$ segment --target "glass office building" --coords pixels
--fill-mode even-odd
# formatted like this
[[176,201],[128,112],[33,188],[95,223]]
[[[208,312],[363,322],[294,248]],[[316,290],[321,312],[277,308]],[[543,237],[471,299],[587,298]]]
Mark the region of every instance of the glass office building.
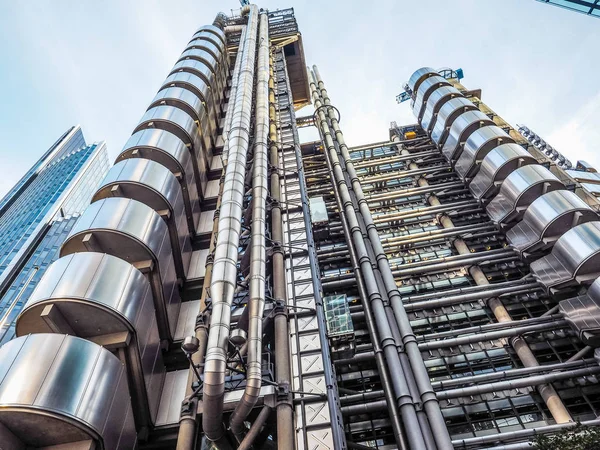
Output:
[[600,17],[600,1],[598,0],[536,0],[545,3],[546,3],[567,9],[596,17]]
[[58,256],[58,249],[76,221],[78,214],[87,206],[95,189],[106,174],[109,167],[106,146],[103,142],[87,145],[81,129],[78,125],[69,129],[44,154],[7,194],[0,202],[0,342],[6,342],[14,337],[14,320],[46,269]]

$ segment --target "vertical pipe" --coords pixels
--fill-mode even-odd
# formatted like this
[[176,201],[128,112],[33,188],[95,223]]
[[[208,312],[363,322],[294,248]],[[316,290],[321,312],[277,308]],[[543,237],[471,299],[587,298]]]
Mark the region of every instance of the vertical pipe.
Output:
[[260,15],[259,42],[257,72],[255,118],[252,184],[252,212],[250,252],[251,252],[249,298],[248,310],[249,314],[246,374],[246,385],[243,395],[230,418],[230,428],[238,442],[242,441],[245,429],[244,422],[259,398],[262,381],[262,350],[263,316],[265,301],[266,259],[266,244],[265,240],[266,220],[266,205],[268,185],[268,158],[267,151],[269,131],[269,99],[268,91],[269,69],[269,52],[268,15],[263,11]]
[[[273,292],[276,304],[274,317],[276,382],[280,386],[291,388],[290,348],[289,327],[286,305],[286,285],[283,243],[283,229],[281,207],[281,189],[279,171],[280,166],[276,120],[275,99],[275,77],[273,63],[273,57],[271,54],[270,60],[269,95],[269,112],[270,120],[269,131],[271,172],[270,185],[272,202],[271,209],[271,233],[273,241],[272,269],[273,273]],[[276,409],[277,423],[277,442],[278,448],[288,448],[293,449],[295,445],[295,436],[293,420],[293,408],[289,392],[285,399],[279,399]]]
[[[554,388],[548,384],[536,387],[557,423],[564,423],[572,421],[571,417]],[[531,367],[539,366],[538,361],[526,342],[520,335],[509,340],[511,345],[526,368]],[[500,322],[511,322],[512,319],[508,311],[504,306],[500,298],[495,297],[488,300],[488,306],[496,318]],[[477,285],[488,285],[489,281],[479,266],[474,265],[469,268],[469,273],[473,278]],[[458,238],[453,241],[453,245],[460,255],[471,253],[470,249],[463,239]],[[454,222],[447,216],[442,216],[439,223],[445,228],[454,228]],[[439,206],[442,205],[436,195],[430,195],[427,200],[431,206]],[[420,187],[426,187],[430,185],[427,180],[423,178],[419,178],[418,183]],[[413,162],[408,166],[412,169],[419,168],[417,164]],[[401,154],[405,155],[409,155],[408,151],[402,149]],[[399,141],[399,137],[395,136],[394,139]]]
[[352,202],[348,185],[345,180],[327,119],[325,115],[313,75],[309,73],[311,91],[318,118],[318,126],[322,133],[325,147],[331,162],[330,172],[332,173],[339,190],[358,260],[360,268],[364,278],[368,299],[372,306],[381,340],[381,344],[392,374],[398,374],[392,380],[407,434],[409,438],[409,444],[412,449],[427,450],[425,440],[418,421],[415,406],[412,401],[405,374],[401,365],[396,346],[386,315],[382,296],[378,288],[369,256]]
[[237,283],[237,265],[246,170],[246,159],[249,147],[258,20],[258,7],[251,5],[249,15],[246,39],[244,43],[238,88],[233,109],[232,123],[227,144],[228,161],[225,170],[225,176],[211,284],[212,310],[205,363],[203,393],[203,431],[210,442],[220,442],[224,440],[225,432],[222,421],[228,344],[231,314],[231,307]]

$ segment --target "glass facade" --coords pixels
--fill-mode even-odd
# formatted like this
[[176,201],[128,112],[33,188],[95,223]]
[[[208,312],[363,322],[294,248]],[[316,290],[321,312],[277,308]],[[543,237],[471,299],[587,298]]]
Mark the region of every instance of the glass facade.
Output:
[[95,190],[108,171],[109,165],[105,143],[86,144],[82,131],[79,127],[72,127],[57,141],[2,200],[0,205],[0,342],[4,343],[14,336],[14,321],[48,266],[58,258],[58,250],[75,223],[79,213],[88,205]]
[[600,17],[600,0],[592,0],[588,1],[582,0],[538,0],[538,1],[554,5],[560,7],[583,13],[589,15]]

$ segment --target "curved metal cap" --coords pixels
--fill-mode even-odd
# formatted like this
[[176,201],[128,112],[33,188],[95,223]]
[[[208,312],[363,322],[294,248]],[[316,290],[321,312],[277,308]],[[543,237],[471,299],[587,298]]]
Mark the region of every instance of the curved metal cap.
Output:
[[532,164],[517,169],[507,176],[502,184],[499,192],[486,208],[488,214],[493,222],[502,226],[506,226],[520,220],[527,207],[536,199],[545,193],[559,189],[564,189],[564,185],[549,170],[542,166],[537,164]]
[[[135,128],[134,132],[149,128],[156,128],[163,129],[174,134],[179,138],[187,145],[191,147],[193,152],[200,153],[202,150],[202,140],[200,139],[197,125],[192,116],[177,107],[165,105],[150,108],[144,115],[141,120],[139,125]],[[180,74],[183,75],[192,75],[190,74]]]
[[430,134],[431,139],[439,146],[443,146],[448,136],[449,129],[455,119],[464,112],[477,110],[474,104],[469,100],[463,97],[456,97],[444,103],[444,104],[440,109],[434,123],[429,127],[433,129]]
[[[65,256],[51,264],[35,289],[17,320],[16,331],[18,336],[37,333],[66,333],[87,339],[102,345],[132,346],[128,353],[127,369],[132,380],[130,387],[135,394],[136,406],[134,413],[139,426],[147,426],[155,421],[159,400],[159,394],[165,372],[160,347],[160,341],[150,285],[143,274],[125,261],[107,254],[87,252]],[[121,336],[120,341],[115,338]]]
[[422,128],[429,134],[434,124],[434,120],[442,106],[448,101],[453,98],[463,96],[458,90],[451,86],[441,86],[433,91],[429,96],[427,100],[425,109],[420,123]]
[[445,86],[451,86],[451,84],[444,78],[438,75],[427,78],[420,84],[414,101],[413,102],[413,113],[419,122],[420,122],[425,109],[425,105],[431,93],[440,87]]
[[99,450],[129,450],[136,447],[137,436],[133,420],[125,370],[120,360],[103,347],[83,339],[72,336],[55,334],[36,334],[20,337],[7,343],[0,348],[0,420],[16,438],[14,446],[5,448],[20,448],[19,444],[32,448],[39,448],[62,444],[67,445],[91,439]]
[[202,78],[215,92],[219,89],[221,89],[220,81],[211,68],[203,61],[199,61],[195,59],[185,59],[176,63],[173,67],[169,75],[171,75],[183,71],[190,71]]
[[[559,302],[559,309],[562,314],[571,327],[577,334],[579,338],[585,345],[589,345],[595,347],[600,347],[600,277],[596,279],[587,290],[586,294],[565,300]],[[597,361],[599,358],[600,354],[596,349],[595,356]]]
[[481,162],[491,150],[503,144],[514,143],[513,139],[499,127],[495,125],[489,125],[478,129],[473,132],[465,142],[463,150],[454,167],[460,178],[464,180],[475,176],[479,169]]
[[168,169],[153,161],[139,158],[126,160],[118,163],[111,168],[93,197],[92,202],[105,198],[118,197],[129,198],[140,202],[155,210],[167,223],[178,277],[185,279],[192,251],[188,233],[195,231],[188,228],[186,212],[180,185],[175,177]]
[[207,31],[201,31],[195,35],[193,39],[188,43],[186,49],[195,46],[203,46],[202,41],[206,41],[206,42],[211,44],[207,49],[218,59],[223,59],[223,53],[226,47],[219,37]]
[[457,117],[453,121],[446,139],[442,148],[442,153],[448,161],[454,161],[460,157],[465,143],[473,132],[482,127],[488,125],[494,125],[493,121],[479,110],[474,110],[465,112]]
[[163,105],[173,106],[184,111],[199,123],[203,121],[207,115],[207,111],[202,100],[191,91],[180,87],[168,87],[158,92],[150,104],[148,109],[149,109]]
[[169,324],[159,323],[160,336],[171,336],[171,331],[174,332],[180,304],[178,285],[168,229],[163,219],[152,209],[143,203],[130,199],[113,197],[100,200],[89,205],[71,231],[60,250],[60,257],[79,252],[96,252],[107,253],[122,259],[150,273],[156,309],[160,307],[166,310],[162,315],[169,318]]
[[595,221],[582,224],[564,233],[556,242],[550,254],[531,263],[531,270],[536,279],[542,283],[549,291],[554,291],[578,284],[589,284],[600,275],[600,221]]
[[[134,158],[141,158],[154,161],[166,167],[179,180],[183,195],[189,229],[196,231],[201,214],[199,200],[201,185],[201,180],[196,178],[196,169],[189,150],[183,141],[173,134],[165,130],[149,128],[136,132],[130,137],[121,153],[116,159],[116,163]],[[194,219],[190,222],[190,217]]]
[[219,64],[217,58],[211,53],[205,50],[198,48],[193,48],[183,52],[177,62],[188,60],[194,60],[202,63],[212,70],[213,74],[218,74],[220,70]]
[[414,93],[412,94],[416,96],[415,91],[419,86],[423,80],[429,77],[439,75],[435,69],[428,67],[424,67],[417,70],[413,73],[409,79],[408,84],[409,89]]
[[551,248],[559,237],[572,228],[580,224],[599,219],[598,215],[581,199],[573,192],[565,190],[557,190],[545,194],[533,201],[523,215],[523,220],[506,233],[507,239],[512,246],[521,252],[533,253]]
[[519,145],[510,143],[508,144],[503,144],[493,149],[484,157],[479,170],[469,185],[469,189],[478,200],[484,200],[494,196],[497,192],[501,184],[508,175],[518,168],[527,165],[537,163],[536,159]]
[[194,34],[194,36],[191,40],[195,39],[196,34],[200,33],[204,31],[207,31],[217,36],[224,43],[222,44],[226,44],[227,42],[226,36],[223,30],[222,31],[219,27],[212,25],[204,25],[199,28]]

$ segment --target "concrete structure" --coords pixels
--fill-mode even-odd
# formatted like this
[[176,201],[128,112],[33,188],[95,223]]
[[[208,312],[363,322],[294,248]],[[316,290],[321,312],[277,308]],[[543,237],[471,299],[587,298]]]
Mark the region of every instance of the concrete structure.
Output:
[[[0,356],[11,364],[0,366],[0,437],[15,448],[173,449],[228,448],[449,450],[454,449],[526,449],[532,436],[574,427],[577,421],[597,426],[599,364],[593,357],[600,327],[600,227],[598,198],[577,179],[594,171],[581,162],[573,170],[565,159],[534,145],[481,101],[481,91],[469,91],[453,75],[422,67],[411,76],[405,90],[418,122],[402,126],[393,123],[387,140],[358,148],[346,145],[338,112],[316,67],[306,70],[301,36],[291,9],[268,11],[249,4],[230,16],[218,13],[213,25],[199,27],[107,175],[16,322],[17,339],[0,349]],[[301,144],[298,127],[315,126],[321,139]],[[312,114],[296,118],[296,111],[311,102]]]

